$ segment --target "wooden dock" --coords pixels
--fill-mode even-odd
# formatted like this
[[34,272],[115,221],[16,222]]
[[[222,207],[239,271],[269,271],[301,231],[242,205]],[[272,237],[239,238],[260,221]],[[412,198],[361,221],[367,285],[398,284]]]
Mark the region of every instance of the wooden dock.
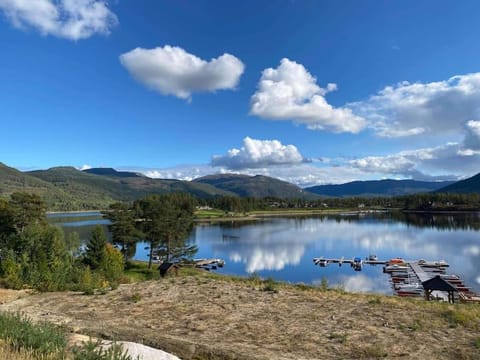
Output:
[[408,266],[411,268],[415,275],[419,280],[421,282],[427,281],[433,277],[431,274],[427,274],[427,272],[416,262],[407,262]]
[[[432,261],[422,260],[412,261],[407,261],[400,258],[397,258],[386,261],[377,259],[373,254],[363,259],[356,257],[352,259],[338,258],[329,258],[319,257],[313,259],[314,264],[321,267],[325,267],[331,264],[337,264],[340,266],[345,263],[350,265],[355,271],[361,271],[363,265],[384,265],[383,272],[389,274],[391,279],[392,288],[395,295],[405,297],[425,297],[425,291],[423,283],[438,277],[453,287],[455,291],[455,299],[465,302],[474,301],[478,301],[480,296],[471,291],[470,287],[466,286],[464,282],[459,276],[451,274],[446,274],[446,269],[450,266],[445,260]],[[453,288],[448,295],[441,291],[429,291],[429,295],[439,300],[454,300]]]

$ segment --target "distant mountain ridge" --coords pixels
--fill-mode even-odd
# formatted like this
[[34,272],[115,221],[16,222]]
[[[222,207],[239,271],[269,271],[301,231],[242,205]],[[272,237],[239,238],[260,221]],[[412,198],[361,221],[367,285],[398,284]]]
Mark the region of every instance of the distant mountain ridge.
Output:
[[267,197],[290,198],[297,198],[314,197],[316,196],[307,192],[295,185],[275,178],[259,175],[253,176],[233,174],[214,174],[195,179],[191,182],[208,184],[220,189],[231,192],[241,197]]
[[93,173],[79,170],[73,167],[64,166],[41,170],[23,172],[0,163],[0,197],[6,198],[15,191],[25,191],[39,194],[46,202],[49,209],[61,211],[92,209],[105,209],[109,204],[119,201],[132,201],[150,194],[158,194],[170,192],[187,192],[202,199],[215,196],[235,196],[235,194],[204,184],[178,180],[154,179],[134,173],[124,172],[117,172],[113,169],[94,170]]
[[146,176],[140,173],[134,172],[122,171],[118,171],[112,168],[89,168],[91,169],[86,169],[82,171],[91,174],[108,176],[115,177],[146,177]]
[[82,171],[70,166],[55,167],[49,169],[24,172],[0,163],[0,197],[6,198],[15,191],[26,191],[39,194],[44,198],[50,210],[66,211],[70,210],[101,209],[116,201],[132,201],[150,194],[159,194],[169,192],[186,192],[201,198],[221,196],[295,198],[314,199],[322,196],[331,197],[348,197],[353,196],[364,197],[404,195],[425,192],[480,193],[480,174],[458,182],[429,182],[409,180],[356,181],[339,185],[321,185],[303,189],[293,184],[274,178],[261,175],[252,176],[233,174],[218,174],[205,176],[191,181],[186,181],[171,179],[153,179],[139,173],[124,171],[117,171],[112,168],[94,168]]
[[305,190],[321,196],[342,197],[346,197],[357,196],[362,197],[385,196],[394,196],[431,192],[454,183],[452,182],[430,182],[411,180],[398,180],[386,179],[384,180],[360,181],[347,182],[349,183],[334,185],[322,185],[305,188]]
[[435,192],[442,193],[480,193],[480,173],[479,173],[471,177],[454,183],[439,189]]

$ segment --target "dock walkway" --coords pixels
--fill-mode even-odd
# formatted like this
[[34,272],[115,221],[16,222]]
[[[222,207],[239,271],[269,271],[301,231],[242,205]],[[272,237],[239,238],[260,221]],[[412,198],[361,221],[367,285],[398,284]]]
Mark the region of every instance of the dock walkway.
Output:
[[428,280],[429,280],[435,276],[436,275],[431,273],[429,274],[416,262],[409,262],[406,264],[408,264],[420,281],[422,283]]

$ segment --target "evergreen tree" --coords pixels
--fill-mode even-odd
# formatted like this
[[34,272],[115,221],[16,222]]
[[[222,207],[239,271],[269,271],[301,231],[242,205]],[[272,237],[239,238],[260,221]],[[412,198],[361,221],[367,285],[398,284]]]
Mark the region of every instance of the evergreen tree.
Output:
[[14,215],[12,210],[8,202],[0,198],[0,238],[6,238],[11,235],[15,233],[16,231],[14,220]]
[[193,219],[196,200],[191,196],[187,194],[177,193],[169,193],[169,194],[149,196],[135,203],[135,205],[142,220],[139,224],[146,239],[150,244],[150,258],[151,260],[154,250],[167,261],[176,261],[186,258],[190,258],[196,253],[197,249],[195,245],[187,244],[186,239],[190,233],[193,227]]
[[106,253],[107,237],[105,233],[103,228],[98,224],[91,233],[86,248],[85,252],[84,263],[89,266],[93,270],[99,269],[104,262],[106,257]]
[[9,203],[13,216],[14,224],[18,232],[22,233],[29,224],[46,224],[46,205],[40,197],[39,195],[22,192],[16,192],[11,195]]
[[104,212],[104,216],[111,221],[111,225],[108,226],[112,236],[112,240],[115,245],[120,248],[120,250],[124,258],[124,262],[126,263],[128,259],[134,257],[136,250],[136,245],[138,238],[140,235],[135,226],[135,213],[127,204],[121,203],[111,204],[108,211]]

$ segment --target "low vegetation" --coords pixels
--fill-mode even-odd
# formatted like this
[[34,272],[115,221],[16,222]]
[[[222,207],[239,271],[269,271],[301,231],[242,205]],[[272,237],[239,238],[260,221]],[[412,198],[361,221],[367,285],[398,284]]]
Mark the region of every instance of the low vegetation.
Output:
[[[475,359],[480,356],[478,333],[480,329],[480,307],[475,305],[445,304],[387,296],[345,293],[341,290],[277,282],[254,275],[245,278],[224,276],[191,268],[182,268],[177,276],[172,275],[161,279],[121,285],[116,290],[92,296],[78,296],[78,293],[62,292],[35,294],[0,306],[0,311],[23,311],[32,319],[67,325],[67,329],[79,329],[83,332],[99,338],[137,341],[175,354],[183,359],[263,359],[361,358],[366,359],[399,358]],[[135,269],[139,273],[148,270],[147,264],[136,264]],[[152,321],[152,314],[161,314],[158,321]]]
[[67,339],[68,336],[66,330],[46,322],[38,323],[34,323],[28,318],[17,313],[0,313],[0,360],[12,360],[49,359],[56,360],[61,359],[70,360],[134,360],[123,350],[121,345],[114,343],[109,347],[103,347],[101,341],[96,341],[90,340],[79,345],[68,346]]

